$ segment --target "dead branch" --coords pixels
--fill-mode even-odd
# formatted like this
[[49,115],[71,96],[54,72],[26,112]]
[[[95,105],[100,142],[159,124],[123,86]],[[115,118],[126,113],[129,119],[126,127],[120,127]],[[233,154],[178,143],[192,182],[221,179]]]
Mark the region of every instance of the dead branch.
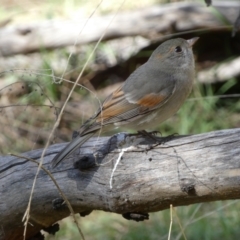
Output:
[[[119,13],[114,20],[111,25],[107,30],[104,39],[108,39],[119,38],[127,36],[142,36],[151,39],[159,38],[162,34],[207,28],[212,29],[222,27],[223,23],[212,13],[211,8],[208,8],[204,5],[193,3],[174,3],[176,4],[159,5],[134,11]],[[66,46],[72,46],[77,39],[77,44],[83,44],[97,41],[105,31],[107,25],[112,18],[112,15],[100,17],[93,17],[89,20],[87,25],[81,33],[80,37],[78,36],[80,31],[83,27],[86,20],[81,21],[61,21],[51,20],[43,22],[31,23],[23,25],[10,25],[0,29],[0,54],[5,56],[22,53],[27,53],[37,51],[41,49],[51,49]],[[219,2],[214,2],[213,6],[223,14],[230,23],[234,22],[238,15],[239,2],[234,1]]]
[[[191,136],[177,137],[161,145],[148,149],[152,140],[140,137],[128,137],[124,134],[118,134],[111,138],[105,137],[91,139],[76,153],[55,169],[51,170],[50,163],[55,154],[62,149],[65,144],[52,145],[47,151],[44,160],[44,167],[52,172],[53,176],[70,202],[75,212],[83,215],[97,209],[121,214],[134,213],[145,213],[158,211],[169,208],[170,204],[177,206],[187,205],[196,203],[229,199],[240,199],[239,181],[240,149],[240,129],[230,129]],[[1,156],[0,161],[0,177],[1,181],[0,196],[0,239],[22,239],[23,229],[22,217],[26,209],[33,180],[37,166],[28,160],[11,156]],[[57,221],[70,215],[66,205],[61,205],[62,201],[59,193],[55,185],[45,171],[41,171],[38,178],[31,205],[30,222],[28,229],[28,237],[33,236],[42,229],[50,226]],[[114,172],[114,168],[124,142],[124,138],[126,146],[133,142],[139,145],[124,152]],[[22,154],[37,161],[41,157],[42,149]]]
[[213,83],[226,81],[240,75],[240,57],[238,57],[231,60],[227,61],[223,63],[218,64],[215,66],[211,68],[203,70],[199,72],[198,73],[196,79],[201,83]]

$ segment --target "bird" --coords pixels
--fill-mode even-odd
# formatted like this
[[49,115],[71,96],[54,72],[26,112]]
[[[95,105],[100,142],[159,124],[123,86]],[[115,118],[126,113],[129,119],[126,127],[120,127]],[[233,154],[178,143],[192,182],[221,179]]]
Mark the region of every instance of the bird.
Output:
[[90,138],[98,132],[111,130],[115,128],[122,127],[135,130],[153,129],[176,113],[189,95],[192,89],[195,73],[195,62],[192,47],[200,37],[196,37],[186,40],[182,38],[177,38],[168,40],[159,45],[153,52],[146,63],[137,68],[126,80],[123,84],[109,95],[105,100],[102,105],[93,116],[86,121],[80,128],[76,137],[53,158],[51,165],[53,169]]

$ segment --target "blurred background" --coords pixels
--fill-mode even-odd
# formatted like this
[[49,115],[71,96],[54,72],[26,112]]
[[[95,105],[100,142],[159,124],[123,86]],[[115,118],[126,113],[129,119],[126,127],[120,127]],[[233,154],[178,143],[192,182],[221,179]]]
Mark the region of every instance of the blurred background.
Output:
[[[173,133],[184,134],[195,134],[217,130],[240,127],[240,40],[239,25],[240,1],[212,1],[212,6],[207,7],[205,1],[131,0],[102,1],[64,0],[22,0],[21,2],[13,0],[0,0],[0,147],[0,154],[18,153],[44,147],[61,108],[87,60],[88,63],[65,109],[62,119],[50,144],[69,141],[74,131],[97,110],[104,98],[120,85],[134,70],[146,61],[156,47],[165,40],[176,37],[188,39],[197,36],[201,37],[194,47],[196,63],[196,80],[192,94],[177,114],[160,126],[158,130],[165,136]],[[175,208],[173,212],[173,226],[171,234],[172,239],[237,239],[240,235],[239,223],[240,217],[238,209],[240,205],[237,200],[220,202],[207,203]],[[79,220],[86,239],[167,239],[170,222],[170,210],[150,214],[150,220],[140,223],[128,221],[116,214],[97,211]],[[79,239],[79,234],[71,218],[60,221],[61,229],[55,236],[46,235],[46,239]],[[96,42],[103,37],[95,51]]]

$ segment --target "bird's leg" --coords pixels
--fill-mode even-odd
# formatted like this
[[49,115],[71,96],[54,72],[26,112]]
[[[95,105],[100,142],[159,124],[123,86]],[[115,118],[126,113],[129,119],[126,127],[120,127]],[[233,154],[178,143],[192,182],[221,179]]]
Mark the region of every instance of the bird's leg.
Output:
[[159,140],[157,139],[156,136],[158,133],[162,134],[158,131],[154,131],[148,132],[145,130],[140,130],[142,131],[138,131],[138,135],[139,134],[143,136],[148,137],[155,141],[155,142]]
[[179,135],[176,133],[172,134],[168,136],[159,138],[156,138],[157,143],[150,146],[148,150],[148,151],[155,148],[156,147],[162,144],[164,144],[169,141],[170,141],[176,137],[177,136]]
[[180,134],[176,133],[175,133],[170,135],[169,135],[165,137],[161,137],[160,143],[161,142],[163,144],[167,142],[172,140],[173,139]]
[[178,134],[176,133],[170,135],[165,137],[156,137],[157,132],[158,133],[162,134],[158,131],[148,132],[144,130],[140,130],[142,131],[138,131],[138,134],[142,134],[140,135],[148,137],[153,140],[154,140],[154,144],[150,145],[148,149],[146,150],[148,151],[162,144],[164,144],[169,141],[170,141],[175,138]]
[[158,138],[157,140],[156,136],[158,133],[162,134],[158,131],[154,131],[148,132],[145,130],[139,130],[141,131],[137,131],[137,133],[131,133],[127,135],[132,136],[137,136],[142,135],[140,136],[151,138],[153,141],[154,139],[154,142],[158,141]]

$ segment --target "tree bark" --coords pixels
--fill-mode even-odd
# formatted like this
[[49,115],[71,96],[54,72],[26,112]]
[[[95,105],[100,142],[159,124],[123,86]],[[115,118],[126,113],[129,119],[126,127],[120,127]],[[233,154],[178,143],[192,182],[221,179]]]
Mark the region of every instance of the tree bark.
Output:
[[[6,26],[0,30],[0,55],[7,56],[22,53],[27,53],[37,51],[41,49],[52,49],[72,45],[76,42],[78,44],[83,44],[97,41],[106,30],[104,39],[111,39],[129,36],[142,36],[151,39],[155,39],[162,38],[162,34],[208,28],[213,30],[224,25],[228,28],[211,10],[204,5],[195,3],[173,3],[175,4],[159,5],[130,12],[118,13],[108,28],[107,27],[114,15],[110,15],[98,18],[94,17],[89,19],[87,25],[84,27],[86,20],[82,21],[57,21],[51,20],[38,23],[31,23],[23,25],[13,26]],[[229,22],[233,24],[238,15],[239,3],[235,1],[225,1],[223,2],[215,2],[214,7],[223,15],[222,19],[226,18]],[[83,31],[79,34],[83,27]]]
[[[100,210],[122,214],[127,213],[145,213],[158,211],[169,208],[170,204],[174,206],[180,206],[203,202],[240,198],[239,178],[240,174],[240,129],[231,129],[190,136],[184,136],[174,137],[163,144],[154,147],[151,137],[144,138],[140,136],[128,136],[122,133],[110,137],[94,138],[85,143],[80,150],[54,169],[50,168],[50,163],[55,154],[63,148],[65,144],[50,145],[46,152],[43,166],[51,171],[54,177],[69,200],[76,213],[83,213],[95,210]],[[23,225],[22,218],[26,209],[37,166],[28,160],[11,156],[1,156],[0,161],[0,239],[22,239],[23,233]],[[57,209],[53,209],[54,203],[61,199],[55,185],[44,171],[40,171],[34,191],[31,207],[30,218],[27,233],[28,238],[34,235],[42,229],[50,226],[57,221],[68,216],[70,212],[65,205]],[[28,152],[23,155],[36,160],[40,158],[43,149]],[[132,145],[131,149],[120,150],[124,142],[126,147]],[[116,162],[120,155],[120,160],[117,165]]]

